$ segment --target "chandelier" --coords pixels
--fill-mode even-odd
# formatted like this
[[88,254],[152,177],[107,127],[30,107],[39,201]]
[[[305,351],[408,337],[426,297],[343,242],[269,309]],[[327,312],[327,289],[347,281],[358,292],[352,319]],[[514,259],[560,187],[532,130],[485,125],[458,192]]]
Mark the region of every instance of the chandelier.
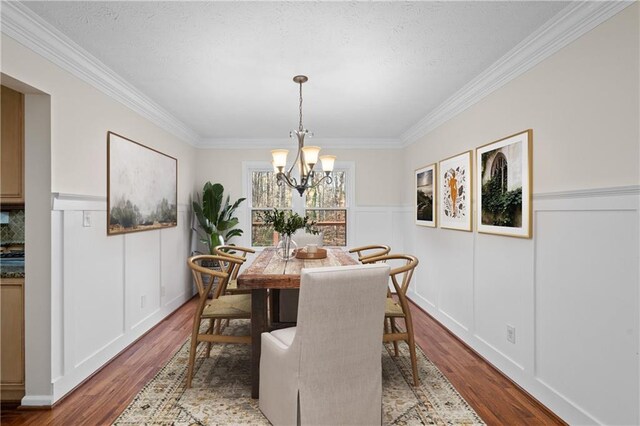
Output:
[[[295,160],[289,169],[285,171],[287,160],[288,150],[282,149],[276,149],[271,151],[273,162],[274,172],[276,172],[277,183],[280,187],[284,184],[290,187],[296,189],[301,197],[307,189],[316,187],[323,181],[329,184],[332,182],[331,173],[333,169],[336,156],[330,155],[318,156],[321,148],[317,146],[305,146],[304,141],[306,136],[312,137],[314,135],[303,127],[303,118],[302,105],[303,101],[302,92],[302,84],[308,81],[308,77],[303,75],[298,75],[293,78],[294,83],[299,84],[299,124],[298,129],[290,132],[290,137],[296,136],[298,144],[298,149]],[[324,175],[318,178],[314,169],[319,159],[321,162]],[[293,169],[297,166],[299,174],[299,181],[292,173]]]

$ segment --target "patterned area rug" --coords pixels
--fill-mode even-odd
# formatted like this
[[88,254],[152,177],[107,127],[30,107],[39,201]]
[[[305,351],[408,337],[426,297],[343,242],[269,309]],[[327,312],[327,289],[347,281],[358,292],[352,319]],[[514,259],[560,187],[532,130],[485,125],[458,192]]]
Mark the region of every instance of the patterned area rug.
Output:
[[[269,425],[268,420],[259,412],[258,401],[250,398],[250,349],[248,345],[226,344],[213,344],[210,358],[205,358],[206,345],[200,343],[192,389],[185,389],[189,348],[189,339],[175,355],[139,393],[121,415],[115,420],[114,425],[173,425],[177,426],[198,425]],[[389,425],[480,425],[484,423],[444,376],[418,347],[418,361],[421,384],[417,389],[412,386],[411,366],[407,345],[400,343],[400,355],[394,358],[392,346],[382,346],[383,378],[383,423]],[[236,321],[225,330],[225,334],[248,333],[248,321]]]

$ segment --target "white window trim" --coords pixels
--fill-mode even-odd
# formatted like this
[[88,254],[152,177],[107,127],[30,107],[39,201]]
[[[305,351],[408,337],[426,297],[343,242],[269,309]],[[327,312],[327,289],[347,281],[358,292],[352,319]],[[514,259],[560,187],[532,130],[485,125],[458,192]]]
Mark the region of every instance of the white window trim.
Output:
[[[242,161],[242,183],[243,193],[242,197],[246,198],[246,203],[244,203],[244,220],[241,220],[242,226],[248,238],[247,246],[259,251],[263,250],[266,247],[256,246],[252,246],[252,237],[251,214],[252,209],[251,182],[249,178],[249,174],[255,171],[273,171],[271,163],[264,161]],[[345,208],[347,216],[347,244],[349,245],[354,239],[354,226],[352,214],[355,210],[355,162],[351,161],[335,161],[334,170],[345,171],[347,180],[346,191],[347,198]],[[300,197],[296,190],[292,190],[292,210],[300,214],[304,214],[305,210],[304,196]]]

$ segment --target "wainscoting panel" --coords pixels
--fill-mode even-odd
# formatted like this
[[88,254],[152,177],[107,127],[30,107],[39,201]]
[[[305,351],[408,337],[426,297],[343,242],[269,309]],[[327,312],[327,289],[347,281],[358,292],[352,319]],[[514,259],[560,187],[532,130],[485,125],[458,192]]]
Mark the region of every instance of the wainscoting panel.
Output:
[[638,382],[639,373],[638,368],[638,216],[635,210],[609,210],[567,211],[539,211],[536,215],[536,224],[539,236],[536,242],[535,355],[535,373],[538,380],[561,395],[565,395],[599,422],[609,424],[637,424]]
[[124,250],[125,265],[126,311],[125,325],[127,329],[135,329],[144,320],[160,308],[160,266],[161,262],[160,253],[160,231],[147,231],[143,232],[124,234],[125,245]]
[[[527,240],[414,226],[410,217],[405,250],[418,256],[420,261],[410,297],[495,366],[570,424],[640,424],[639,354],[640,350],[639,223],[640,186],[547,194],[535,194],[534,199],[534,239]],[[507,325],[515,328],[515,344],[507,341]]]
[[123,274],[122,237],[106,237],[106,215],[92,214],[93,227],[82,227],[83,211],[64,211],[64,288],[65,330],[72,333],[65,333],[65,337],[72,339],[70,347],[65,344],[65,348],[72,348],[70,364],[64,368],[76,368],[108,344],[124,333],[124,299]]
[[[179,226],[175,228],[113,236],[106,235],[106,199],[102,197],[62,194],[53,194],[52,229],[52,327],[57,329],[52,335],[52,399],[54,403],[168,315],[193,295],[186,259],[190,251],[190,225],[187,221],[186,206],[178,205]],[[83,216],[85,212],[91,216],[91,226],[83,227]]]
[[[531,339],[530,331],[525,326],[525,297],[533,285],[533,265],[531,261],[533,253],[533,244],[531,240],[483,234],[475,234],[475,254],[474,258],[475,268],[474,293],[474,329],[476,336],[512,362],[519,368],[523,368],[526,359],[524,348]],[[507,326],[515,327],[515,342],[511,343],[507,339]],[[509,303],[495,303],[499,300],[505,300]]]
[[187,292],[191,291],[191,278],[189,270],[186,264],[186,260],[185,253],[190,253],[190,243],[189,239],[183,236],[190,235],[190,224],[188,220],[188,214],[185,212],[178,212],[178,227],[164,230],[160,234],[161,277],[162,281],[160,291],[162,307],[180,298]]

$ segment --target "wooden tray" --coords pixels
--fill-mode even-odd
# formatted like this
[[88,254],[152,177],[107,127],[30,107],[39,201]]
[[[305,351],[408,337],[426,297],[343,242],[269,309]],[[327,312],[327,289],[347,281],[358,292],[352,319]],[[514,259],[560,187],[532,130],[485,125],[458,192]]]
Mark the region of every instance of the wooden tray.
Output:
[[304,259],[308,260],[317,259],[323,259],[327,257],[327,252],[326,250],[318,247],[316,253],[310,254],[312,253],[307,253],[305,249],[300,249],[296,252],[296,256],[294,256],[298,259]]

